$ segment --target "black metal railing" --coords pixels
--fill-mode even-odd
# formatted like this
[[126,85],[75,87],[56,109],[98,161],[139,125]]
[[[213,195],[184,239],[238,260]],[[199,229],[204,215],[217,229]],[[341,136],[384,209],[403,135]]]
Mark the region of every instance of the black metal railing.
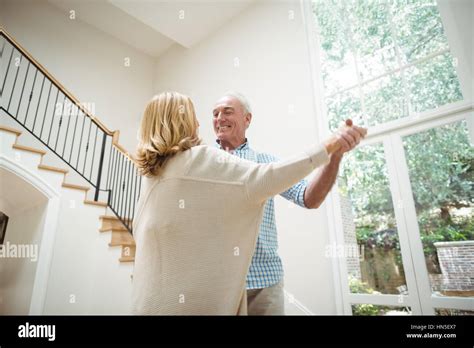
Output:
[[108,206],[130,232],[132,232],[132,222],[141,187],[141,178],[131,156],[117,143],[118,132],[112,132],[93,116],[86,106],[82,104],[59,83],[55,78],[9,35],[0,27],[0,114],[11,117],[38,140],[95,188],[94,201],[106,201]]

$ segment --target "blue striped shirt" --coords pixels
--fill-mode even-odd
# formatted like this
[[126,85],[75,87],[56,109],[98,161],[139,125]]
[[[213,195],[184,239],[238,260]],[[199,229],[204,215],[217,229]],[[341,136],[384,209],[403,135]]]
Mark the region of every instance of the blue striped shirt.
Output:
[[[247,277],[247,289],[257,289],[266,288],[276,284],[282,280],[283,276],[283,268],[281,259],[278,254],[278,249],[277,230],[275,218],[274,199],[270,197],[265,205],[262,223],[261,223],[255,251],[252,260]],[[270,154],[254,151],[249,145],[247,138],[244,143],[230,153],[244,159],[259,163],[266,163],[275,162],[280,159]],[[304,200],[304,193],[308,183],[306,180],[302,180],[280,195],[286,199],[293,202],[301,207],[305,207]],[[217,142],[217,147],[222,148]]]

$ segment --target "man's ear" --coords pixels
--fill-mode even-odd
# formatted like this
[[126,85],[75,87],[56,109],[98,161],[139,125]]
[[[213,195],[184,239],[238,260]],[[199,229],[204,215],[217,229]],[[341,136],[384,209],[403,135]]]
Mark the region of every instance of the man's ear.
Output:
[[245,117],[246,119],[246,128],[248,128],[250,124],[252,119],[252,115],[251,113],[247,113]]

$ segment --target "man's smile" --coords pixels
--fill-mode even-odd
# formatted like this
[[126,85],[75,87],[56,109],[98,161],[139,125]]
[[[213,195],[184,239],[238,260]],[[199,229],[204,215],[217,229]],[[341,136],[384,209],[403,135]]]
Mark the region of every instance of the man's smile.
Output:
[[229,129],[232,127],[229,125],[222,125],[217,127],[218,131],[224,131]]

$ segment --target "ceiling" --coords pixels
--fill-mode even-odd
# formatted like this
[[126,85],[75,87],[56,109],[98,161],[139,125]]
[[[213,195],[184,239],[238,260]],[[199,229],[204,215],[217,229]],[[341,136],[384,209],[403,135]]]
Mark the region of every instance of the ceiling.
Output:
[[157,57],[166,51],[171,45],[176,44],[189,48],[197,44],[240,13],[256,0],[195,0],[189,1],[173,0],[49,0],[47,1],[60,9],[67,12],[74,10],[77,18],[125,42],[139,50],[152,56]]

